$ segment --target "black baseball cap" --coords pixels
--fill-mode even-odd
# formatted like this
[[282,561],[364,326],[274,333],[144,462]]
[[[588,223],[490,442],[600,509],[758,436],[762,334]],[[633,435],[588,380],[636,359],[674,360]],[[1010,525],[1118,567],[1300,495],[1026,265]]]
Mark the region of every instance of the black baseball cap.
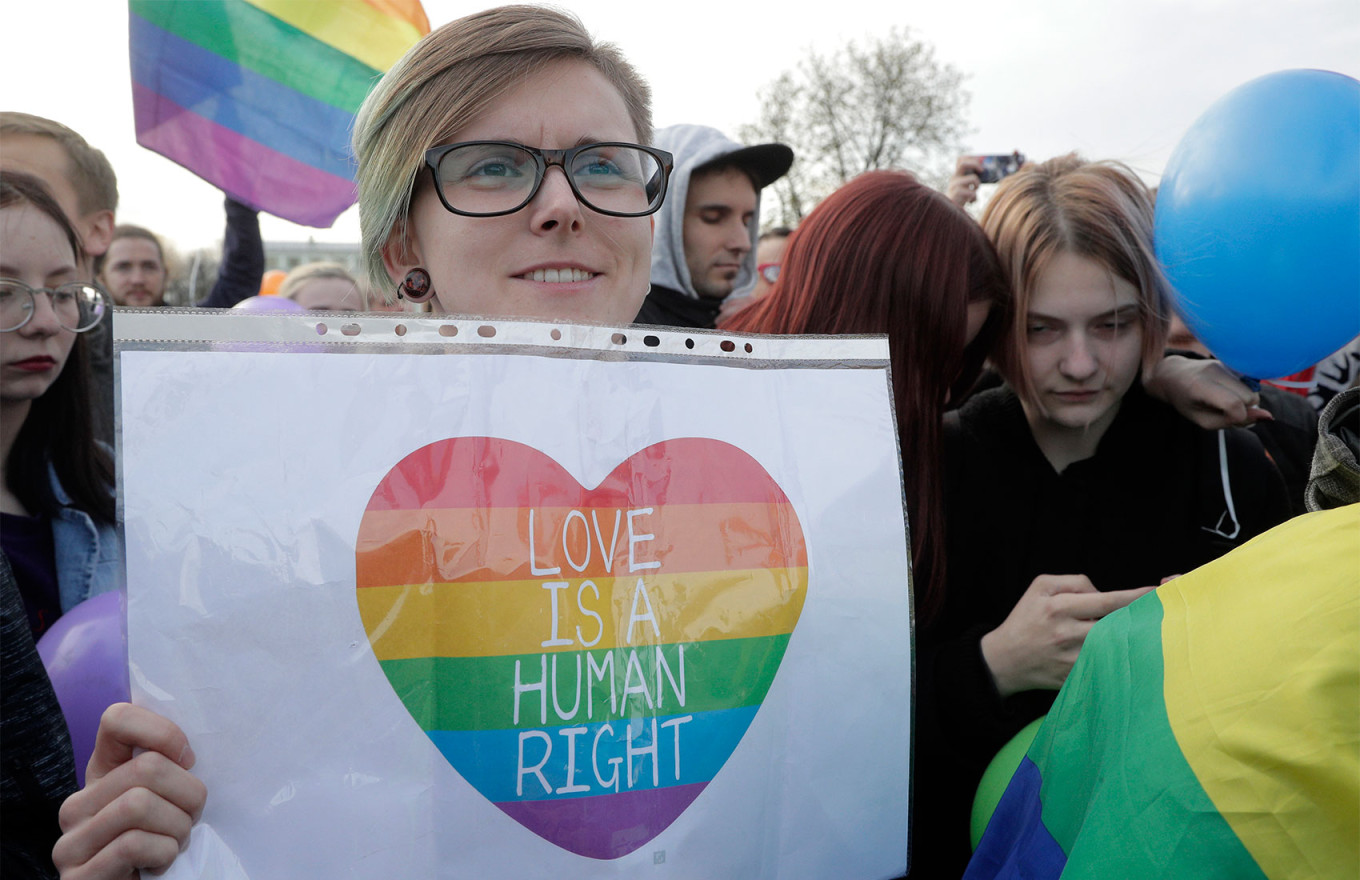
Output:
[[738,167],[745,171],[761,189],[776,181],[788,173],[794,159],[794,151],[788,146],[781,143],[768,143],[744,147],[711,159],[694,171],[699,172],[719,167]]

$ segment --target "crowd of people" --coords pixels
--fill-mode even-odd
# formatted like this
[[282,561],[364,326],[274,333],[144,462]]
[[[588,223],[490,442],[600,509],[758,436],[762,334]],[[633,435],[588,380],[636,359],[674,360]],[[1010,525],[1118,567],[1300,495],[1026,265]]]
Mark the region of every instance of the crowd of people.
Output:
[[[760,230],[760,193],[798,160],[785,144],[741,144],[704,125],[678,125],[652,132],[649,87],[614,47],[595,42],[571,16],[541,7],[501,7],[454,21],[425,37],[374,86],[354,125],[365,279],[329,263],[295,269],[278,291],[305,308],[363,310],[381,299],[436,313],[788,334],[886,334],[889,342],[917,607],[917,696],[910,877],[960,877],[967,866],[970,796],[996,749],[1050,707],[1097,620],[1301,512],[1317,433],[1316,410],[1297,394],[1258,394],[1185,339],[1168,348],[1173,296],[1152,249],[1152,194],[1127,166],[1070,155],[1027,165],[999,183],[979,222],[963,209],[978,192],[977,165],[964,159],[945,194],[904,170],[867,172],[828,196],[794,229]],[[117,182],[102,153],[62,124],[14,112],[0,114],[0,426],[3,619],[3,873],[17,876],[121,877],[172,863],[206,802],[189,740],[171,721],[131,704],[116,704],[105,715],[80,791],[59,710],[32,645],[57,617],[93,594],[125,588],[116,524],[110,317],[115,307],[163,304],[167,280],[165,252],[154,232],[116,223]],[[228,198],[224,254],[217,282],[199,306],[227,308],[259,292],[265,259],[255,210]],[[1354,385],[1360,356],[1352,346],[1319,369],[1338,393]]]

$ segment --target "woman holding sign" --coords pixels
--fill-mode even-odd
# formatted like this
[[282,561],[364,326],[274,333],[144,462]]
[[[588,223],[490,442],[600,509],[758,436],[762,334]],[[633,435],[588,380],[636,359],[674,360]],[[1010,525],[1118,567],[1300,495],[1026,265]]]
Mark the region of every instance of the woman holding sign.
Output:
[[1122,166],[1066,156],[1024,169],[1003,182],[981,218],[1016,290],[1016,311],[994,355],[1006,386],[974,396],[946,424],[946,517],[950,565],[943,614],[922,635],[917,803],[930,805],[928,839],[961,870],[966,856],[971,795],[989,759],[1020,729],[1046,712],[1095,621],[1139,598],[1163,581],[1212,560],[1290,516],[1282,480],[1253,434],[1240,429],[1204,431],[1144,391],[1143,377],[1162,357],[1170,311],[1169,288],[1152,250],[1152,203],[1144,184]]
[[355,135],[363,244],[372,286],[416,302],[430,302],[433,311],[483,316],[621,323],[631,322],[649,286],[651,220],[663,199],[672,158],[664,152],[644,145],[651,139],[649,88],[611,45],[595,45],[575,20],[545,9],[506,7],[459,20],[429,35],[397,63],[370,95],[357,119]]
[[[358,115],[355,136],[363,245],[374,286],[443,313],[625,324],[636,315],[649,285],[651,214],[662,204],[671,162],[668,154],[646,146],[651,137],[650,89],[611,45],[595,43],[577,20],[553,10],[526,6],[492,9],[455,21],[431,33],[407,53],[375,87]],[[205,802],[202,785],[188,772],[195,759],[185,736],[172,722],[139,707],[119,703],[105,714],[84,790],[69,799],[62,810],[63,835],[53,855],[61,870],[83,877],[125,877],[136,868],[163,868],[177,856]]]

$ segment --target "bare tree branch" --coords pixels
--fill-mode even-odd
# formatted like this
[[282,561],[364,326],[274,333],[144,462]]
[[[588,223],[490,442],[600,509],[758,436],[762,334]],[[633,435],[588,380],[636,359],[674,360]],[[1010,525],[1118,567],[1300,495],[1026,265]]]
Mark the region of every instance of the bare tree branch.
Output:
[[792,71],[786,71],[762,90],[760,118],[755,124],[742,127],[740,135],[746,143],[777,141],[789,144],[797,156],[791,173],[772,186],[776,199],[767,201],[767,222],[794,225],[815,202],[859,173],[880,168],[905,168],[925,178],[944,177],[967,127],[965,117],[969,96],[963,88],[963,75],[951,66],[937,61],[933,48],[914,37],[908,29],[894,28],[882,37],[862,45],[852,42],[828,56],[810,52]]

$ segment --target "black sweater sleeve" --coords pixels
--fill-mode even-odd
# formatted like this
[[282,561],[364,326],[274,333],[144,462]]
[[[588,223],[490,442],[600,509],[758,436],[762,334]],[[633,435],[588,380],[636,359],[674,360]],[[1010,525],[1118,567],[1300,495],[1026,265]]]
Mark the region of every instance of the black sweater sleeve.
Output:
[[65,798],[76,791],[74,759],[66,723],[49,679],[33,641],[21,595],[5,556],[0,553],[0,706],[0,814],[0,874],[6,877],[56,877],[50,853],[59,835],[58,811]]
[[257,210],[228,197],[225,201],[226,223],[222,256],[218,276],[208,297],[196,305],[201,307],[230,308],[239,302],[259,292],[264,272],[265,258]]

